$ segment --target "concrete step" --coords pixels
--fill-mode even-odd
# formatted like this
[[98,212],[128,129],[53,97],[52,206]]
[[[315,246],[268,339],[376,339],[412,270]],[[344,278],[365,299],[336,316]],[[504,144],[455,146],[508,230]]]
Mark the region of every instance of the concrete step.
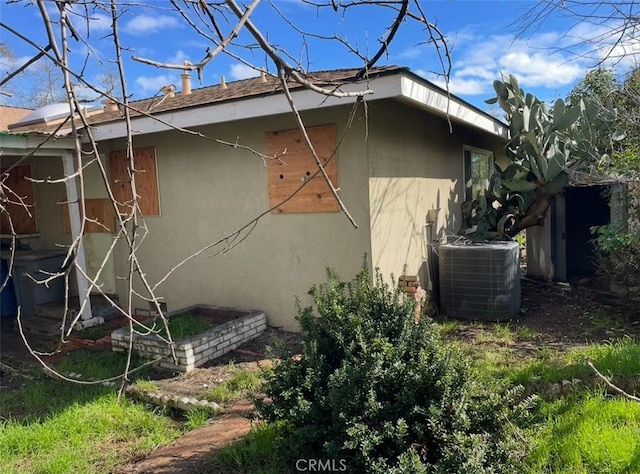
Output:
[[[93,318],[101,317],[106,321],[113,319],[120,314],[102,295],[91,295],[90,298]],[[36,317],[47,318],[59,321],[64,317],[64,300],[54,302],[38,305],[34,307]],[[80,308],[80,302],[78,297],[72,297],[69,302],[69,312],[73,319]],[[115,303],[119,303],[116,295],[108,295]]]
[[[44,336],[56,336],[60,335],[62,319],[56,320],[48,317],[30,316],[21,317],[21,322],[22,328],[25,333],[36,334]],[[65,330],[66,332],[74,318],[67,318]],[[13,325],[18,328],[17,319]]]

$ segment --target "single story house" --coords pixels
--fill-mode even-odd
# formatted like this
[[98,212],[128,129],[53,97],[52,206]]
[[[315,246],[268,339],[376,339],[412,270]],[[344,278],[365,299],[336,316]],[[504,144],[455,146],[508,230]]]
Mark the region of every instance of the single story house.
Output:
[[[390,66],[373,68],[364,80],[355,81],[357,69],[314,72],[308,78],[316,84],[348,91],[371,89],[362,102],[355,97],[329,97],[292,84],[292,95],[331,180],[358,227],[354,227],[341,211],[324,180],[314,175],[317,167],[303,141],[278,79],[268,75],[191,90],[188,75],[179,93],[134,102],[131,121],[140,205],[147,231],[137,253],[147,279],[154,285],[175,268],[169,277],[156,290],[171,311],[197,303],[265,310],[270,325],[296,330],[294,296],[300,295],[304,304],[309,287],[326,279],[326,267],[333,267],[346,279],[359,271],[366,253],[370,270],[378,267],[384,276],[418,275],[424,287],[429,287],[429,242],[459,231],[460,205],[465,196],[466,182],[481,186],[494,160],[503,160],[508,131],[506,124],[404,68]],[[127,304],[127,250],[117,241],[112,255],[105,259],[114,240],[114,214],[94,156],[85,156],[84,182],[87,216],[105,225],[89,224],[84,234],[83,263],[91,277],[103,266],[99,279],[102,291],[118,295],[121,304]],[[32,191],[35,204],[31,226],[24,226],[24,240],[36,250],[70,244],[74,231],[73,185],[34,183]],[[98,143],[99,161],[108,172],[113,191],[126,211],[126,128],[121,111],[111,103],[103,110],[87,112],[93,136]],[[32,156],[22,164],[25,173],[37,178],[59,178],[73,171],[59,153],[49,150],[49,156]],[[27,150],[34,130],[52,130],[56,117],[45,117],[41,123],[18,122],[0,140],[0,149],[13,140],[23,140]],[[178,263],[264,214],[254,226],[204,251],[177,269]],[[2,168],[9,166],[20,153],[16,147],[0,156]],[[289,200],[282,202],[307,181],[311,181]],[[142,298],[131,306],[148,308]],[[266,159],[258,155],[279,156],[279,160]],[[145,293],[137,280],[135,290]],[[59,140],[67,146],[70,137]]]

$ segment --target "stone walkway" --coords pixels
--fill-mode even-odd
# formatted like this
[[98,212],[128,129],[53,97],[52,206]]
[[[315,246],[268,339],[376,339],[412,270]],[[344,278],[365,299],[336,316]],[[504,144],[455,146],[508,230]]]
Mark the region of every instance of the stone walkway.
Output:
[[246,435],[252,426],[246,415],[253,411],[253,405],[246,400],[235,404],[221,415],[208,424],[187,433],[168,445],[153,451],[149,456],[138,462],[127,464],[116,473],[120,474],[165,474],[206,472],[206,465],[219,449]]

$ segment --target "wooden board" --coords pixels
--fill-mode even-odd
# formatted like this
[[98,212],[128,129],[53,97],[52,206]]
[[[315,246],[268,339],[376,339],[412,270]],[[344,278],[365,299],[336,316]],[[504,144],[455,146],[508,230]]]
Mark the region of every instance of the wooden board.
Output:
[[[109,199],[85,199],[85,207],[87,218],[98,221],[98,223],[89,221],[85,222],[85,233],[115,233],[115,212]],[[67,233],[71,233],[70,224],[68,203],[62,204],[63,222],[63,230]]]
[[[135,177],[139,208],[141,213],[146,216],[159,216],[160,212],[155,147],[134,148],[134,166],[138,172]],[[114,195],[118,202],[119,213],[129,214],[131,210],[132,196],[126,150],[111,152],[109,159],[109,163],[111,184]]]
[[[7,212],[3,212],[0,218],[0,233],[5,234],[11,234],[11,228],[9,224],[9,214],[13,224],[14,232],[19,235],[33,234],[37,233],[37,223],[35,211],[35,201],[33,183],[26,178],[32,177],[31,165],[19,165],[12,169],[3,184],[16,194],[5,191],[5,196],[1,198],[14,202],[18,201],[17,195],[23,200],[27,208],[21,204],[7,203],[6,208]],[[6,168],[1,171],[3,180]]]
[[[292,195],[305,181],[310,180],[295,196],[275,209],[273,213],[294,213],[335,212],[339,211],[339,206],[326,182],[321,174],[311,177],[318,169],[318,167],[299,130],[290,130],[266,133],[266,155],[282,154],[285,149],[286,153],[282,158],[286,165],[272,159],[267,162],[269,197],[269,203],[271,207],[276,206]],[[334,187],[338,188],[338,156],[332,156],[336,145],[335,132],[335,125],[310,127],[307,131],[317,153],[324,165],[326,171]]]

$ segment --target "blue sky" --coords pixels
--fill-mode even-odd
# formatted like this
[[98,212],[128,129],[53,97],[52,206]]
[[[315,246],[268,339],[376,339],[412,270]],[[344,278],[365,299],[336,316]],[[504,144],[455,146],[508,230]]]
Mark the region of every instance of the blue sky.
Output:
[[[528,1],[430,0],[422,2],[426,16],[445,34],[451,52],[452,65],[450,90],[482,109],[488,109],[483,100],[492,96],[492,81],[505,72],[518,76],[522,87],[549,101],[565,94],[594,64],[596,60],[558,49],[594,32],[594,25],[573,27],[570,21],[560,16],[554,17],[520,37],[515,21],[534,4]],[[359,66],[361,62],[343,46],[333,41],[307,37],[306,41],[289,27],[275,10],[274,5],[300,29],[328,36],[339,35],[362,54],[372,54],[394,15],[393,10],[382,8],[353,8],[338,16],[328,9],[319,11],[297,0],[275,0],[271,6],[267,0],[258,6],[251,18],[269,39],[312,70]],[[128,86],[135,99],[154,95],[162,85],[179,83],[180,71],[159,69],[132,61],[132,55],[169,63],[198,62],[212,44],[189,28],[166,0],[151,1],[148,8],[130,6],[120,19],[121,43],[129,49],[124,55]],[[418,23],[407,23],[402,26],[388,53],[378,64],[395,64],[409,67],[412,71],[438,83],[443,82],[430,72],[440,68],[433,45],[423,44],[427,38]],[[94,51],[86,65],[86,77],[93,80],[110,67],[108,61],[113,55],[112,39],[104,36],[109,32],[111,21],[104,10],[91,10],[89,45],[72,42],[71,52],[76,68],[82,67],[86,53],[90,48]],[[2,0],[0,14],[2,21],[43,45],[44,34],[36,6],[25,3],[6,3]],[[257,73],[233,57],[218,56],[205,68],[202,86],[218,84],[222,75],[229,81],[248,77]],[[34,54],[34,49],[4,30],[0,30],[0,40],[11,48],[15,56],[13,64],[18,64]],[[235,47],[232,51],[258,66],[265,65],[264,54]],[[78,18],[75,24],[81,34],[87,31],[85,23]],[[0,57],[0,72],[4,73],[11,65]],[[49,4],[50,13],[55,17],[54,4]],[[247,41],[247,35],[241,35],[239,41]],[[194,75],[194,87],[200,87]]]

